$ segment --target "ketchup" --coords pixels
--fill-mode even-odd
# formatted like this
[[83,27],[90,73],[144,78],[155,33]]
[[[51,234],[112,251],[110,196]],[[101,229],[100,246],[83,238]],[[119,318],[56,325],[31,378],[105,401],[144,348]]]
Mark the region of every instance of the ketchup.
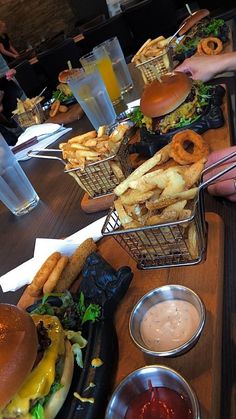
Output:
[[124,419],[193,419],[192,411],[190,407],[189,401],[182,395],[168,388],[164,387],[153,387],[149,385],[149,389],[138,395],[132,400],[130,405],[127,410]]

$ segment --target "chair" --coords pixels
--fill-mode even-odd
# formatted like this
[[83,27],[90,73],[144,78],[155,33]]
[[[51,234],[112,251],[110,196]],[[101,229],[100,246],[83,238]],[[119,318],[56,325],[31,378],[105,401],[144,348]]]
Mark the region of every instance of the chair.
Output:
[[71,61],[72,67],[76,67],[80,66],[79,59],[82,55],[82,53],[79,48],[71,38],[67,38],[64,42],[53,48],[41,53],[37,55],[38,61],[41,68],[45,74],[48,80],[50,87],[54,90],[58,82],[58,74],[64,69],[68,68],[68,61]]
[[90,20],[86,22],[82,25],[80,27],[80,25],[78,26],[81,33],[94,27],[101,24],[102,23],[106,20],[105,14],[101,14]]
[[112,37],[117,36],[124,54],[127,58],[131,54],[135,52],[135,46],[131,32],[121,13],[107,20],[101,24],[89,30],[83,32],[84,40],[80,44],[84,54],[88,53],[90,51],[97,45]]
[[149,38],[154,38],[160,35],[167,37],[173,34],[177,27],[176,12],[173,0],[144,0],[132,6],[127,6],[123,13],[124,18],[132,33],[136,44],[136,50]]
[[70,4],[74,12],[75,16],[78,16],[78,19],[75,25],[75,26],[79,26],[82,25],[92,19],[97,17],[97,16],[102,14],[105,15],[105,18],[109,18],[108,8],[107,5],[106,0],[70,0]]
[[27,96],[28,97],[33,97],[39,94],[41,89],[45,86],[45,83],[34,70],[32,65],[26,60],[14,67],[16,71],[16,73],[15,77],[17,81]]

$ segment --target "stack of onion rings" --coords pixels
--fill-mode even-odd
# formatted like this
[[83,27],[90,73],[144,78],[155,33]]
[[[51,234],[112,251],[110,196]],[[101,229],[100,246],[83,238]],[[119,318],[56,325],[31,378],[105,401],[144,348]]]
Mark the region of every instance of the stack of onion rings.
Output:
[[[204,38],[198,43],[197,47],[197,51],[199,55],[217,55],[222,52],[223,48],[223,44],[221,40],[219,38],[215,37],[207,37],[209,38]],[[216,49],[215,47],[216,44]]]
[[[170,156],[178,163],[182,165],[190,164],[198,161],[202,158],[208,156],[209,150],[208,146],[202,137],[202,136],[191,130],[185,130],[175,134],[171,141],[170,148]],[[192,146],[192,151],[187,151],[189,150],[184,148],[185,144],[190,146]]]

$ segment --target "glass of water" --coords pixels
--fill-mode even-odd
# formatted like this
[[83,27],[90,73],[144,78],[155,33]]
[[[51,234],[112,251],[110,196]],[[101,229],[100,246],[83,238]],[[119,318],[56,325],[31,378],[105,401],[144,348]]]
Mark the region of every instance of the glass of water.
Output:
[[99,70],[94,69],[94,71],[86,73],[82,71],[76,74],[69,79],[68,83],[76,99],[82,108],[92,124],[97,131],[100,126],[106,125],[110,127],[115,123],[116,119],[116,114],[104,83],[98,71]]
[[103,44],[110,58],[112,63],[113,69],[117,78],[121,89],[121,93],[123,94],[127,92],[133,88],[133,83],[128,67],[126,63],[125,58],[118,39],[117,37],[113,37],[104,42]]
[[0,133],[0,199],[7,208],[15,215],[23,215],[29,212],[38,204],[39,200],[38,196],[11,150],[4,139]]

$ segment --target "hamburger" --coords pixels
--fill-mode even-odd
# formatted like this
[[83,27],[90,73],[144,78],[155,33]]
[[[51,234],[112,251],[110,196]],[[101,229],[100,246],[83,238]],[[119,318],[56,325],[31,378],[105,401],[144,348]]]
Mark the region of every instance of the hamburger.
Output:
[[217,19],[209,17],[209,10],[203,9],[194,13],[188,17],[182,25],[179,35],[185,35],[174,47],[174,58],[180,62],[196,53],[198,43],[204,38],[212,37],[216,37],[220,39],[223,43],[228,40],[229,28],[223,19]]
[[72,92],[68,84],[67,83],[68,79],[72,77],[77,75],[81,71],[78,67],[77,69],[71,69],[63,70],[63,71],[59,73],[58,77],[59,83],[56,88],[57,90],[53,92],[53,98],[60,101],[60,103],[66,102],[67,101],[71,101],[74,97]]
[[72,380],[74,364],[74,358],[69,341],[65,339],[64,331],[58,318],[55,316],[36,314],[31,315],[15,306],[6,304],[0,304],[0,317],[1,321],[0,336],[0,416],[5,419],[12,418],[22,419],[24,418],[51,419],[55,417],[60,409],[66,398]]
[[179,31],[179,35],[181,36],[185,34],[187,32],[194,26],[199,23],[199,22],[205,18],[210,14],[209,10],[205,9],[201,9],[196,11],[191,14],[183,21],[181,25],[180,24],[181,30]]
[[162,135],[168,134],[175,130],[187,127],[201,117],[210,101],[211,95],[211,86],[205,85],[201,82],[192,81],[186,74],[179,72],[174,72],[162,76],[146,86],[140,101],[140,108],[138,111],[138,125],[146,128],[151,133]]

